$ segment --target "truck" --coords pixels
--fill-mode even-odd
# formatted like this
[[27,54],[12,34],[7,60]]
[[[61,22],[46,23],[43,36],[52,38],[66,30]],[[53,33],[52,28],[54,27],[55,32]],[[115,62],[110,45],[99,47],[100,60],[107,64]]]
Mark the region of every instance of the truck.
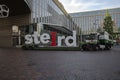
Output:
[[81,45],[82,50],[86,50],[84,51],[88,50],[86,51],[91,50],[110,50],[113,45],[113,38],[112,37],[108,32],[104,31],[105,32],[101,32],[97,33],[99,32],[95,33],[91,33],[86,35],[83,35],[82,39],[83,37]]

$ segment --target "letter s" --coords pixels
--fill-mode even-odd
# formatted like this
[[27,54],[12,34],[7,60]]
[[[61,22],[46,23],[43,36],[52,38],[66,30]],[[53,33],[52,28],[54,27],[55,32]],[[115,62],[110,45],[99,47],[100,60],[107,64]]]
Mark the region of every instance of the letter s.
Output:
[[33,43],[33,40],[31,35],[25,35],[25,44],[29,44]]

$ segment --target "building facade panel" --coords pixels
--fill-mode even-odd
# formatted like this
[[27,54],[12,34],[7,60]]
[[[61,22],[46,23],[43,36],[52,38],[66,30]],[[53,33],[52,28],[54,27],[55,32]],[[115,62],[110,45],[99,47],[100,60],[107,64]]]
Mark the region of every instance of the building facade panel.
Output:
[[[79,17],[79,22],[77,22],[75,23],[79,25],[78,26],[82,29],[82,33],[85,34],[93,32],[96,32],[99,27],[103,27],[103,22],[105,17],[106,11],[107,10],[99,10],[95,11],[92,11],[84,12],[69,14],[72,16],[73,20],[77,20]],[[116,8],[112,9],[108,9],[109,12],[112,17],[113,21],[115,25],[113,26],[117,29],[120,28],[120,8]]]
[[19,26],[22,24],[22,25],[29,24],[30,15],[28,14],[24,15],[14,16],[13,17],[3,18],[0,19],[0,47],[12,47],[14,42],[13,41],[12,30],[12,26],[16,25]]
[[71,25],[74,23],[70,18],[69,14],[67,13],[62,5],[59,1],[55,0],[33,0],[32,6],[31,21],[33,23],[42,23],[53,24],[60,25],[72,30],[73,29],[69,26],[73,26],[72,27],[76,25]]

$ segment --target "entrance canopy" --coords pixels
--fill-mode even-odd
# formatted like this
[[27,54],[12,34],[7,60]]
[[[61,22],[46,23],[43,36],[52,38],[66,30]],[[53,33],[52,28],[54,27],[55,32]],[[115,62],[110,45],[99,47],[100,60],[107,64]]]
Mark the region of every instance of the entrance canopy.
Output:
[[24,0],[0,0],[0,5],[6,5],[9,9],[9,16],[14,16],[19,15],[26,14],[31,12],[30,9]]
[[65,27],[63,26],[56,25],[48,24],[43,24],[45,28],[50,28],[48,29],[54,30],[60,33],[71,35],[72,35],[72,31],[71,31]]

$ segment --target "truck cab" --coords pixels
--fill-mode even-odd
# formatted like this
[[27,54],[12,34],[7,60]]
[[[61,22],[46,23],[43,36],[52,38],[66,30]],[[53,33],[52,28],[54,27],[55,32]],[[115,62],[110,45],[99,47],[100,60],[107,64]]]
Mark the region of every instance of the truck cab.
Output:
[[108,32],[104,31],[105,32],[96,33],[92,33],[84,36],[84,39],[82,45],[82,49],[85,50],[102,50],[100,49],[109,50],[112,46],[113,44],[112,37]]

